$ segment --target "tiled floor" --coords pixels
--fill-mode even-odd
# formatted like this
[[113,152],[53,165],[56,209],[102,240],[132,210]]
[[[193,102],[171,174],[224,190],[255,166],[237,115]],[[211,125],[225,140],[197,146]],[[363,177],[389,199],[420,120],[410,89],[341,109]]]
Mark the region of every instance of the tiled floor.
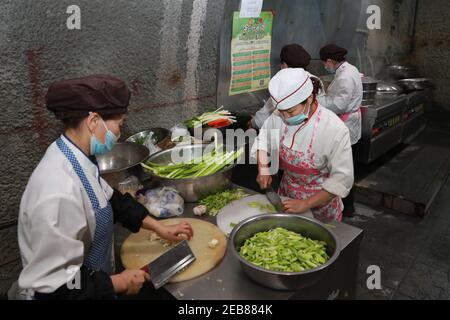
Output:
[[[357,299],[450,299],[450,179],[448,179],[437,196],[426,217],[422,219],[381,209],[376,209],[357,204],[357,214],[352,219],[345,218],[345,222],[364,229],[365,233],[361,246],[357,293]],[[444,125],[433,123],[438,121],[450,123],[448,113],[443,117],[433,118],[428,130],[417,139],[416,144],[436,145],[450,149],[450,131],[440,131],[448,128]],[[378,265],[381,270],[381,290],[371,290],[367,289],[366,281],[369,276],[366,271],[369,265]]]

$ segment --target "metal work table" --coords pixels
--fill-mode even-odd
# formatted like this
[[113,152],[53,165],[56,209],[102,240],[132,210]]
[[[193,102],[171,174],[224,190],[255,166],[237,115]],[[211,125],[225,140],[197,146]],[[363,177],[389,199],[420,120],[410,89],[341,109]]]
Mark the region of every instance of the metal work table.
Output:
[[[238,261],[232,256],[229,243],[224,259],[211,271],[195,279],[175,284],[168,284],[164,288],[178,300],[275,300],[298,299],[351,299],[355,297],[356,283],[360,243],[362,239],[363,231],[350,225],[338,222],[329,222],[329,227],[336,235],[341,247],[341,253],[324,278],[315,285],[300,291],[282,291],[266,288],[252,281],[243,271]],[[116,241],[116,253],[122,243],[130,232],[121,227],[116,227],[115,237]],[[195,204],[186,203],[185,212],[182,217],[187,218],[198,217],[194,216],[192,210]],[[205,216],[200,219],[216,224],[216,217]],[[246,189],[249,194],[255,194],[256,192]]]

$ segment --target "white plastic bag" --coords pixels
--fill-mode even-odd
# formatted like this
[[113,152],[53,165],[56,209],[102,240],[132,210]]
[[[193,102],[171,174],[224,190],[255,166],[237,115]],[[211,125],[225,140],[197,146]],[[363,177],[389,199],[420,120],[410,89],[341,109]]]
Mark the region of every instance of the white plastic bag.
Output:
[[150,214],[156,217],[163,218],[179,216],[184,212],[184,199],[180,195],[178,191],[172,188],[168,187],[163,187],[161,188],[151,189],[145,192],[145,194],[138,194],[137,201],[144,205],[146,207]]

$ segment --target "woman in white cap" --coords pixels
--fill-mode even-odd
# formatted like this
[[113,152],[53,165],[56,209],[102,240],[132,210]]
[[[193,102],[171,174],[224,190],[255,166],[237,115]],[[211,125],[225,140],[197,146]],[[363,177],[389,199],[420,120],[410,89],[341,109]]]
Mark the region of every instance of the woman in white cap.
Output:
[[[278,169],[276,163],[279,157],[280,168],[285,170],[278,192],[281,196],[289,198],[283,202],[284,212],[300,214],[311,210],[315,217],[324,220],[341,220],[343,207],[341,199],[347,196],[353,184],[353,170],[352,155],[349,131],[343,122],[332,112],[320,106],[316,98],[321,86],[320,81],[309,74],[301,68],[288,68],[280,71],[272,78],[269,84],[269,92],[277,109],[265,122],[252,148],[253,155],[257,155],[259,173],[257,181],[262,189],[266,189],[272,182],[271,174],[275,174]],[[273,160],[269,168],[269,156]]]
[[[349,129],[351,144],[353,148],[361,137],[362,117],[360,108],[363,96],[363,88],[360,73],[357,68],[346,61],[347,50],[334,44],[330,44],[321,48],[320,53],[320,57],[327,72],[334,74],[334,78],[332,82],[329,86],[326,95],[319,96],[319,102],[326,108],[334,112],[346,125]],[[343,199],[344,207],[343,216],[352,216],[355,211],[354,205],[353,188],[347,197]]]
[[160,296],[152,287],[148,288],[149,274],[142,270],[127,270],[114,275],[113,258],[113,228],[116,221],[132,232],[138,232],[140,228],[151,230],[171,241],[182,241],[185,234],[189,239],[194,234],[188,222],[166,227],[148,215],[148,211],[129,194],[124,195],[112,188],[102,179],[94,156],[110,152],[120,135],[128,108],[130,93],[125,83],[121,80],[108,75],[93,75],[87,77],[57,81],[50,86],[46,96],[46,105],[64,125],[64,133],[51,144],[40,162],[31,175],[21,200],[18,227],[18,239],[23,267],[18,281],[9,292],[10,299],[54,300],[59,299],[111,299],[138,294],[143,287],[150,294]]

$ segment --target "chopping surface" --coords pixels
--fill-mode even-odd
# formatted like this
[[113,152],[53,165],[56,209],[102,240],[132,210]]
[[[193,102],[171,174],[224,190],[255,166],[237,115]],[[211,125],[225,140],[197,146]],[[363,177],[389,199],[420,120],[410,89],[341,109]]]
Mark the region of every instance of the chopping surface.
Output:
[[[170,280],[171,283],[189,280],[199,276],[211,270],[221,261],[225,254],[227,245],[227,239],[221,230],[211,223],[199,219],[185,218],[174,218],[162,221],[163,224],[168,225],[176,224],[185,221],[189,222],[192,226],[194,231],[194,236],[188,243],[196,258],[196,260],[186,269]],[[147,230],[141,229],[138,233],[130,235],[124,242],[121,249],[121,257],[124,267],[128,269],[139,269],[151,262],[171,248],[166,241],[155,239],[155,233]],[[212,239],[216,239],[219,243],[214,248],[210,248],[208,244]]]

